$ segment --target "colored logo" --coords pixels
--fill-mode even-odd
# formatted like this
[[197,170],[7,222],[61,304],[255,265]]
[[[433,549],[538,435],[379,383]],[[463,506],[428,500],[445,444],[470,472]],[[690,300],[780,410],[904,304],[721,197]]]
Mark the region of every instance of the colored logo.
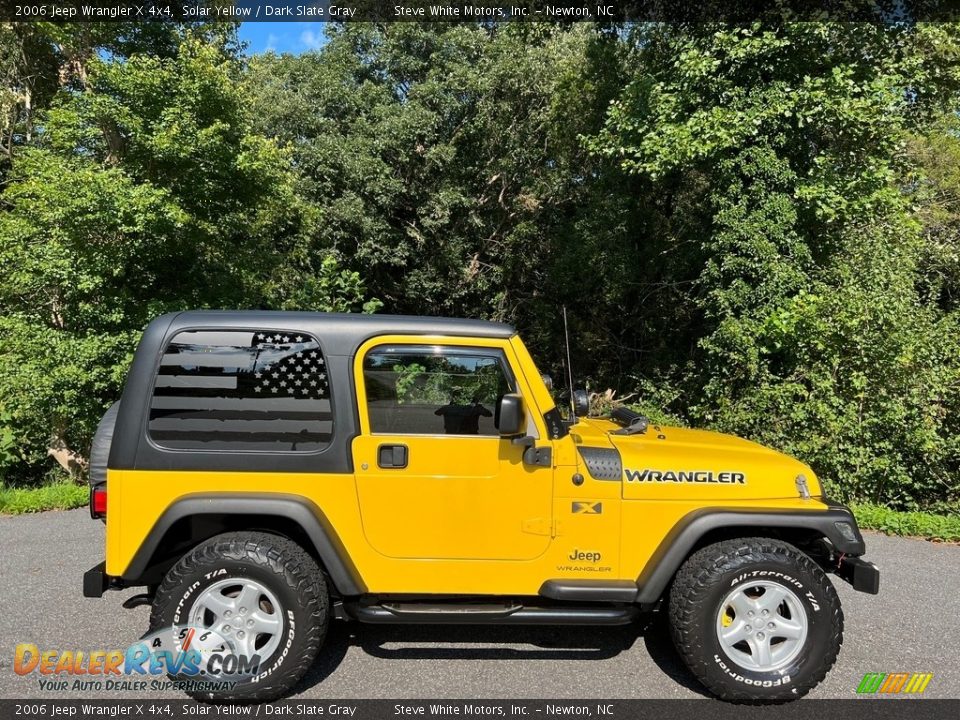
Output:
[[[42,690],[148,689],[145,682],[132,683],[123,678],[159,679],[165,676],[182,681],[202,681],[203,685],[214,683],[227,689],[256,675],[260,669],[261,658],[256,654],[251,657],[236,652],[229,642],[212,630],[192,627],[173,627],[148,635],[124,650],[116,649],[72,650],[42,649],[32,643],[20,643],[15,648],[13,669],[16,674],[23,676],[37,674]],[[153,683],[149,687],[153,689],[170,689],[167,683]]]
[[912,673],[903,672],[899,673],[866,673],[856,690],[857,694],[885,694],[889,695],[896,694],[919,694],[923,693],[933,677],[933,673]]

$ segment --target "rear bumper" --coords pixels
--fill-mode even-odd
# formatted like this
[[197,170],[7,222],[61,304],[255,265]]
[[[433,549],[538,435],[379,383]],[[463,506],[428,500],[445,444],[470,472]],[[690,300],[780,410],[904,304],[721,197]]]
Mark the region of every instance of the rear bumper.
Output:
[[100,598],[110,586],[110,579],[105,572],[105,560],[97,565],[85,572],[83,578],[83,593],[84,597],[93,598]]
[[836,571],[837,575],[852,585],[857,591],[875,595],[879,593],[880,572],[878,568],[872,563],[857,557],[843,555],[840,560]]

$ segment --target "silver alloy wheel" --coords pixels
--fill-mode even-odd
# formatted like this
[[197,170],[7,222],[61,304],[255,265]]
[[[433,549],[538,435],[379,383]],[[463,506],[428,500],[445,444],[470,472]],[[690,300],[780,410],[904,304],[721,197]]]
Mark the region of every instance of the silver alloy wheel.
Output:
[[790,589],[776,582],[758,580],[740,585],[728,593],[722,602],[716,620],[716,630],[719,642],[730,659],[744,669],[762,672],[777,670],[793,661],[803,648],[808,632],[808,622],[806,612],[797,595]]
[[247,578],[228,578],[214,583],[202,592],[195,601],[190,613],[191,626],[213,630],[225,640],[234,653],[250,658],[258,654],[261,661],[267,660],[279,646],[283,630],[282,608],[273,593],[258,581]]

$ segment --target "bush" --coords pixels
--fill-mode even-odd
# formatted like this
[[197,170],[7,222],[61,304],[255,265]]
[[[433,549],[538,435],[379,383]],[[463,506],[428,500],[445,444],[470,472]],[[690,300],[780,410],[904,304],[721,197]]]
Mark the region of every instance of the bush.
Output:
[[941,515],[925,512],[897,512],[882,506],[866,504],[854,504],[852,509],[861,527],[876,530],[893,535],[917,537],[941,541],[960,542],[960,514]]

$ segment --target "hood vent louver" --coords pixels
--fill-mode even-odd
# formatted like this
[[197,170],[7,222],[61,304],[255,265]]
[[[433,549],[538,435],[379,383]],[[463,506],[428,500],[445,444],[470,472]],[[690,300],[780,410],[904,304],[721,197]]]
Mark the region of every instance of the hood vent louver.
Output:
[[622,477],[622,463],[619,451],[615,449],[578,446],[578,451],[591,477],[596,480],[611,481],[620,481]]

